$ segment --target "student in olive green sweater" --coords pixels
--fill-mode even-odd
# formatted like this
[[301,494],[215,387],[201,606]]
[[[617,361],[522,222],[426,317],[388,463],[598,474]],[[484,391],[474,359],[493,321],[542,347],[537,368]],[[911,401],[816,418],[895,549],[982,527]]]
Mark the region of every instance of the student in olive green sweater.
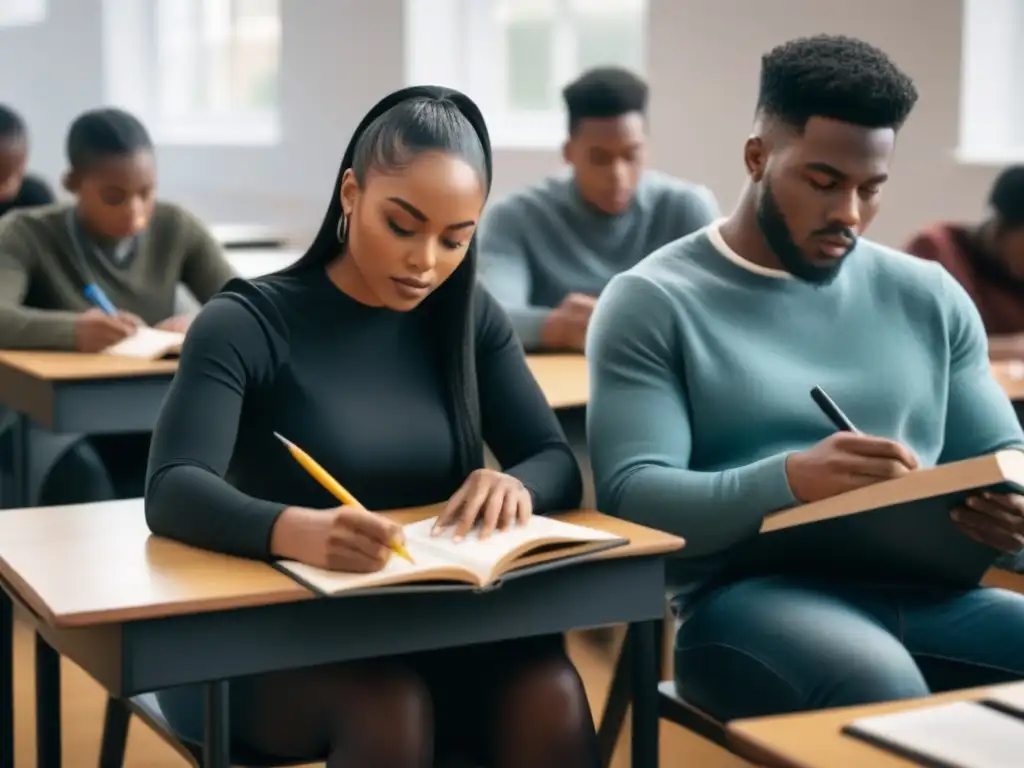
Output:
[[[0,348],[62,350],[95,353],[125,338],[142,324],[178,331],[186,331],[192,316],[174,313],[179,284],[184,284],[201,303],[212,297],[234,274],[215,240],[195,217],[175,205],[155,200],[156,172],[153,145],[145,128],[135,117],[114,108],[86,112],[72,123],[66,145],[70,169],[64,178],[65,188],[76,196],[75,202],[12,212],[0,220]],[[46,505],[142,495],[149,434],[90,437],[58,436],[36,429],[30,439],[32,487],[38,490],[35,500]],[[112,317],[92,305],[82,291],[92,282],[99,286],[119,312]]]

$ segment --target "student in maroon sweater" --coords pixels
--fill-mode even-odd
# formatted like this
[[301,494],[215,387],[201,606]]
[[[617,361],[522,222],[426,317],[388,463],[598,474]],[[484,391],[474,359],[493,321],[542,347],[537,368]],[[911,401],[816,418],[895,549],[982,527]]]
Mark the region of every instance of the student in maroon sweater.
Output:
[[933,226],[914,237],[906,247],[907,253],[942,264],[970,295],[981,314],[988,336],[991,359],[1024,359],[1024,166],[1014,166],[1003,171],[997,179],[989,195],[989,216],[978,224],[941,223]]

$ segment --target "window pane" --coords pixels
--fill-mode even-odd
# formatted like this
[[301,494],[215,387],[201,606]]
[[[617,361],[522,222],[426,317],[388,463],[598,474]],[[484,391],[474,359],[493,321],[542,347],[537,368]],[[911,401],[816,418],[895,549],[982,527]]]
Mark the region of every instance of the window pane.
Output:
[[0,0],[0,26],[18,26],[39,24],[45,20],[47,8],[46,0]]
[[642,0],[571,0],[571,18],[577,45],[577,72],[598,66],[614,65],[624,67],[641,74],[645,67],[646,3]]
[[273,110],[277,101],[277,81],[280,59],[280,31],[279,0],[160,0],[157,30],[160,54],[160,110],[167,117],[229,117]]
[[517,111],[547,110],[555,106],[554,68],[555,25],[553,19],[535,19],[525,18],[508,22],[504,31],[506,55],[505,60],[505,102],[510,109]]
[[645,62],[644,49],[644,18],[634,16],[597,16],[581,15],[576,17],[574,26],[577,43],[577,66],[579,72],[598,66],[614,65],[624,67],[639,74],[643,72]]
[[235,108],[243,110],[255,110],[272,108],[277,102],[277,81],[280,59],[280,28],[279,3],[275,0],[235,0],[234,33],[231,66],[234,103]]

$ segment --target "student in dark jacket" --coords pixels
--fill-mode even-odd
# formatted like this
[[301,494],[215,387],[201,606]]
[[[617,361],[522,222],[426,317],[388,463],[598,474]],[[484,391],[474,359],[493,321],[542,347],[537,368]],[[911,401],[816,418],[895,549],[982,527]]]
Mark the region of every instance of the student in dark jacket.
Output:
[[14,209],[39,206],[54,202],[55,198],[51,189],[43,179],[27,172],[29,153],[29,144],[27,127],[22,117],[9,106],[0,104],[0,217]]
[[[480,523],[481,535],[580,503],[580,470],[527,363],[507,314],[476,280],[475,228],[491,184],[492,163],[486,126],[477,107],[462,94],[439,88],[412,88],[387,96],[362,120],[343,159],[320,232],[303,258],[287,271],[248,282],[235,280],[200,312],[183,347],[180,365],[155,428],[147,483],[146,514],[152,532],[211,550],[259,559],[284,558],[338,571],[378,571],[388,562],[388,544],[402,529],[359,505],[341,506],[294,462],[273,434],[278,432],[310,453],[369,509],[382,510],[448,502],[442,521],[458,533]],[[434,756],[459,757],[496,768],[593,768],[597,761],[593,722],[582,684],[558,634],[232,680],[230,694],[232,741],[275,757],[327,762],[328,768],[420,768],[435,764]],[[202,738],[202,688],[188,687],[157,693],[167,720],[186,739]],[[484,442],[500,461],[502,471],[484,468]]]

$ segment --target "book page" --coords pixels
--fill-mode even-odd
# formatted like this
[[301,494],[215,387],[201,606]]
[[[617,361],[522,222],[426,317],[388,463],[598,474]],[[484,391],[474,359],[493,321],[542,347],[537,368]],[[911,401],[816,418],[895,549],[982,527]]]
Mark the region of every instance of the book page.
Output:
[[105,354],[142,359],[158,359],[172,351],[176,351],[184,340],[184,334],[142,326],[134,334],[107,348],[102,352]]
[[1003,686],[992,690],[985,700],[1010,710],[1020,716],[1024,717],[1024,683],[1016,683]]
[[483,541],[479,537],[479,527],[475,528],[460,542],[453,542],[454,527],[447,528],[435,537],[430,534],[437,517],[404,526],[407,547],[414,558],[419,551],[434,551],[449,562],[463,564],[481,575],[489,574],[495,565],[505,557],[531,543],[585,543],[618,540],[619,536],[596,529],[571,524],[550,517],[532,516],[525,526],[515,526],[505,531],[496,531]]
[[920,764],[954,766],[958,768],[1015,768],[1020,765],[1024,747],[1024,723],[974,702],[954,702],[946,704],[860,719],[847,726],[848,733],[896,753],[909,756]]
[[418,548],[414,552],[409,547],[411,557],[415,560],[414,564],[397,555],[393,554],[381,570],[373,573],[357,573],[326,570],[295,561],[280,561],[278,566],[290,572],[316,590],[328,594],[333,594],[387,585],[416,584],[418,574],[425,576],[431,571],[451,570],[451,562],[431,551]]

